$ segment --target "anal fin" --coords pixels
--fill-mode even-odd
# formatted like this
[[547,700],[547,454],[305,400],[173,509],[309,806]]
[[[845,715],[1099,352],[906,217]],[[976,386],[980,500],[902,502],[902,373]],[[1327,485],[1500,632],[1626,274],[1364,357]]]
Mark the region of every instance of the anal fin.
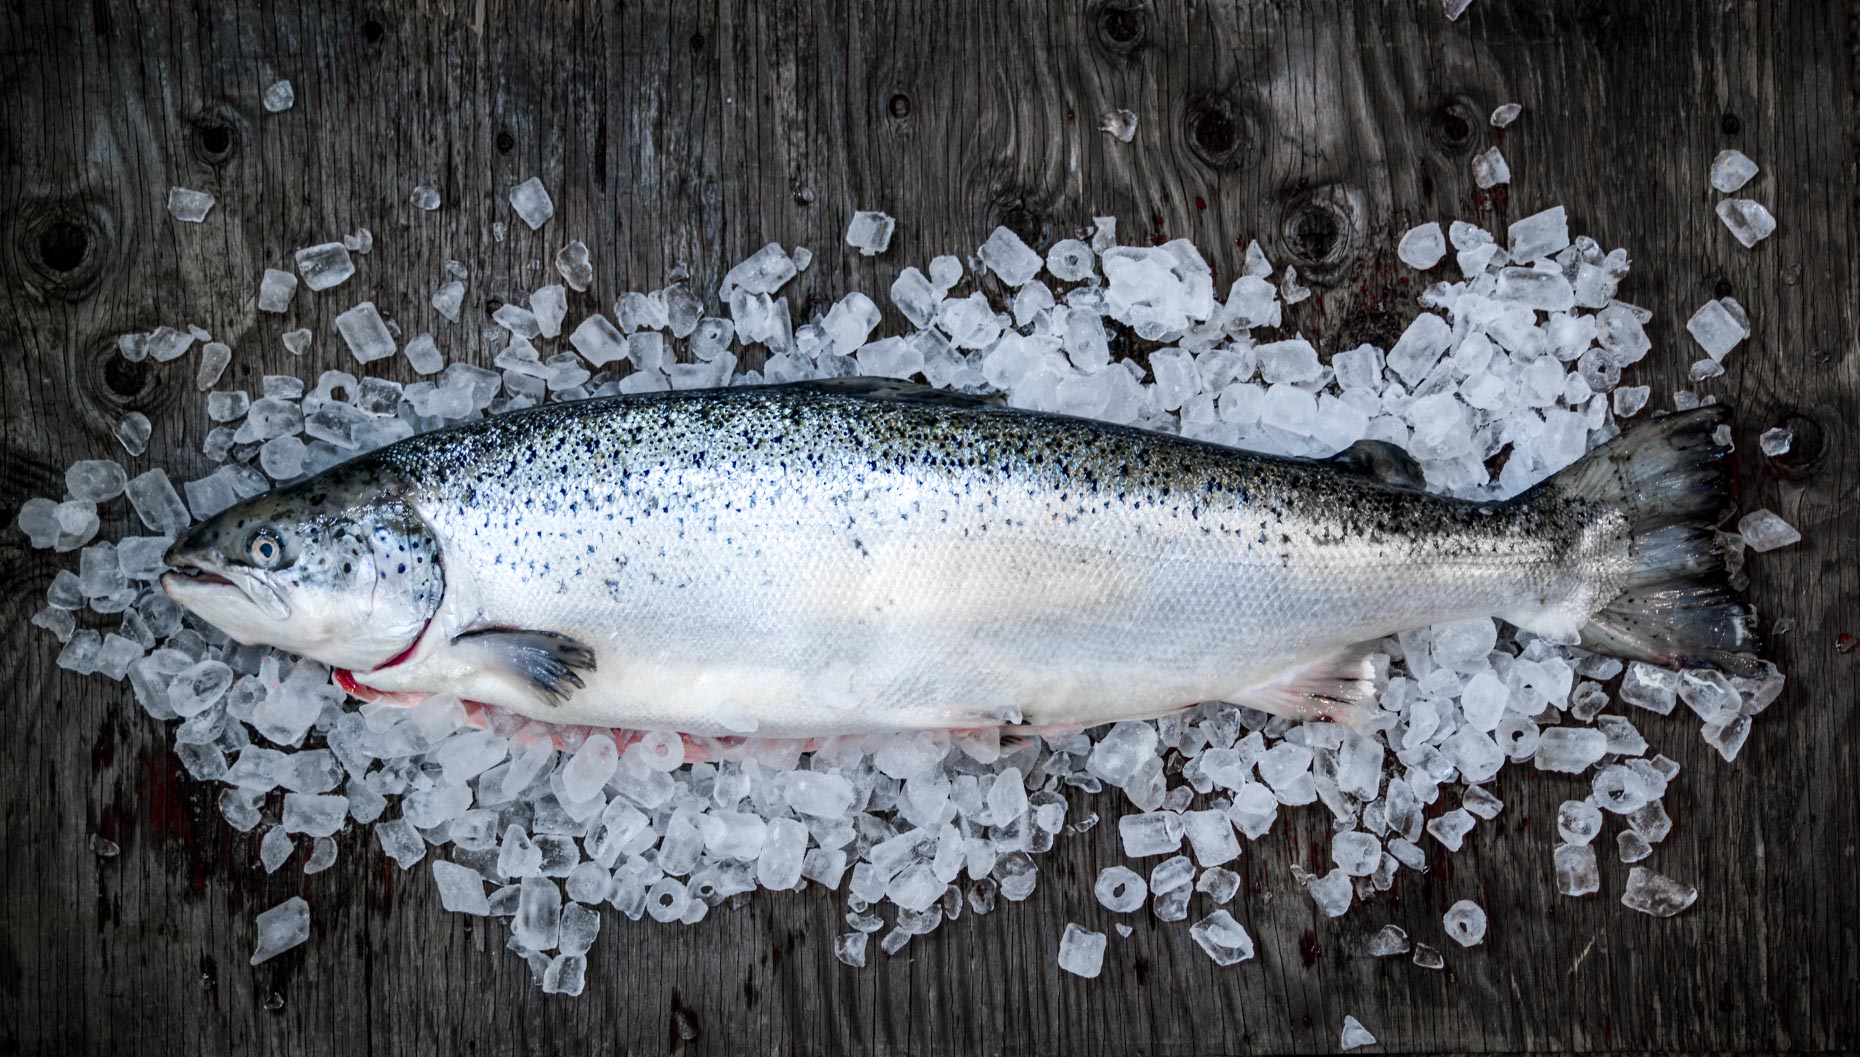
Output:
[[592,672],[597,668],[593,649],[572,637],[553,632],[529,629],[485,628],[463,632],[451,640],[452,648],[470,652],[481,667],[510,677],[530,689],[549,705],[561,705],[574,691],[586,687],[581,672]]
[[1307,720],[1320,719],[1344,725],[1353,725],[1366,717],[1373,708],[1376,691],[1373,668],[1369,660],[1374,643],[1359,643],[1288,668],[1272,681],[1258,686],[1235,698],[1233,702],[1292,719]]

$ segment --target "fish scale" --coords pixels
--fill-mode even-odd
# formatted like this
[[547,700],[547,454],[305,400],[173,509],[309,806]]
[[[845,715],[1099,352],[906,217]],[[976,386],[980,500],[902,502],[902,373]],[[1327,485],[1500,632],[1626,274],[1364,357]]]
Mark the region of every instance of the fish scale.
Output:
[[[1270,457],[1110,424],[1028,412],[888,381],[859,379],[607,398],[539,407],[407,439],[252,503],[279,522],[295,488],[338,506],[404,502],[435,541],[444,591],[417,639],[354,670],[358,683],[388,692],[449,692],[555,722],[727,735],[802,736],[997,725],[1082,725],[1158,715],[1213,698],[1295,715],[1345,715],[1368,695],[1364,643],[1413,626],[1494,615],[1572,642],[1636,577],[1635,526],[1622,500],[1589,495],[1562,477],[1511,502],[1475,503],[1393,486],[1332,462]],[[1662,470],[1683,454],[1660,451]]]

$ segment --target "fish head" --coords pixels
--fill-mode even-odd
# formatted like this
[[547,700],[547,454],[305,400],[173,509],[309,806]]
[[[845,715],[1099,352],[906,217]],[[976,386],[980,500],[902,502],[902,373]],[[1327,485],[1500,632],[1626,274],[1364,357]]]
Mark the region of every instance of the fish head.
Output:
[[438,606],[445,587],[438,542],[414,506],[388,491],[317,477],[249,499],[189,529],[167,552],[162,586],[171,599],[246,645],[270,645],[341,668],[365,672],[389,663],[413,649]]

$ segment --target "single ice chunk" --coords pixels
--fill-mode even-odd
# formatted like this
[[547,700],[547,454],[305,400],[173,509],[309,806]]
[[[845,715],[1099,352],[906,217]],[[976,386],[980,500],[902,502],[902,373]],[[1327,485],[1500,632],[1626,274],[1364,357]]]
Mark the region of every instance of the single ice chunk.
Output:
[[1765,552],[1799,542],[1803,538],[1796,529],[1774,513],[1766,509],[1757,509],[1739,519],[1738,531],[1751,551]]
[[203,345],[200,361],[196,373],[196,387],[201,391],[209,390],[219,381],[231,359],[231,348],[222,342],[210,342]]
[[1692,905],[1698,894],[1696,889],[1639,866],[1633,866],[1630,871],[1629,877],[1621,902],[1628,908],[1659,917],[1672,917]]
[[140,412],[130,411],[120,420],[114,431],[114,435],[126,452],[134,457],[140,455],[145,451],[152,432],[152,425],[147,417]]
[[1462,899],[1454,903],[1445,914],[1443,920],[1448,936],[1463,946],[1470,947],[1481,943],[1486,933],[1487,918],[1483,909],[1471,900]]
[[1602,814],[1600,808],[1587,800],[1579,801],[1564,801],[1559,808],[1556,821],[1557,832],[1564,842],[1574,845],[1587,845],[1595,839],[1602,827]]
[[174,359],[185,353],[197,339],[194,335],[186,331],[180,331],[163,325],[150,332],[145,346],[148,358],[158,362],[166,362]]
[[257,297],[257,307],[259,311],[270,313],[281,313],[287,310],[298,286],[298,277],[290,272],[267,268],[263,273]]
[[433,875],[439,891],[443,908],[450,911],[482,916],[490,915],[490,906],[485,894],[483,876],[476,870],[457,863],[436,859],[432,863]]
[[1450,851],[1459,851],[1465,837],[1475,826],[1474,816],[1463,809],[1454,809],[1428,821],[1425,826],[1426,831],[1433,836]]
[[307,327],[284,332],[281,336],[281,341],[286,352],[294,356],[301,356],[309,347],[312,337],[312,333]]
[[1619,858],[1624,863],[1635,863],[1648,858],[1652,852],[1652,847],[1644,837],[1631,829],[1620,832],[1616,838]]
[[356,269],[347,247],[342,242],[330,242],[296,250],[294,259],[305,286],[314,291],[321,291],[338,285],[354,275]]
[[1012,231],[1003,225],[994,229],[978,251],[980,258],[988,269],[996,274],[1008,287],[1020,287],[1035,277],[1044,263],[1043,259]]
[[1773,457],[1784,455],[1790,451],[1794,437],[1792,429],[1786,425],[1765,430],[1760,437],[1759,448],[1765,455]]
[[309,937],[310,911],[307,902],[300,897],[292,897],[280,904],[257,915],[255,922],[257,934],[257,945],[249,961],[251,965],[258,965],[281,953],[304,943]]
[[869,937],[868,932],[856,931],[839,936],[834,942],[834,956],[844,964],[857,968],[864,967],[866,963],[866,950]]
[[1225,967],[1250,959],[1255,955],[1254,943],[1249,933],[1226,909],[1215,911],[1191,927],[1191,937],[1217,965]]
[[1092,275],[1094,264],[1093,252],[1089,245],[1079,239],[1065,239],[1057,242],[1049,248],[1046,258],[1046,267],[1055,278],[1063,282],[1076,282],[1086,280]]
[[1748,320],[1741,306],[1728,297],[1706,302],[1688,320],[1686,328],[1700,346],[1714,361],[1722,361],[1727,353],[1750,334]]
[[554,204],[539,178],[533,177],[512,188],[508,198],[513,209],[532,230],[539,230],[554,214]]
[[1094,893],[1099,902],[1114,912],[1127,913],[1138,910],[1149,896],[1147,883],[1141,875],[1123,866],[1112,866],[1101,872],[1094,886]]
[[290,793],[285,796],[282,817],[282,828],[288,833],[303,833],[312,836],[331,836],[339,830],[347,819],[350,805],[347,796]]
[[1416,385],[1425,377],[1452,342],[1452,328],[1444,318],[1432,313],[1419,313],[1407,327],[1387,356],[1387,366],[1410,386]]
[[517,911],[511,927],[513,939],[531,951],[547,951],[558,945],[562,902],[560,890],[552,879],[539,876],[529,876],[522,879]]
[[1489,122],[1494,128],[1504,128],[1512,124],[1521,113],[1522,107],[1517,103],[1505,103],[1494,109],[1490,115]]
[[1196,891],[1206,894],[1214,904],[1224,904],[1230,901],[1238,891],[1241,879],[1238,874],[1224,868],[1214,867],[1203,871],[1195,886]]
[[1373,873],[1382,860],[1382,843],[1373,835],[1359,831],[1343,831],[1333,837],[1331,855],[1333,863],[1346,874],[1355,877],[1366,877]]
[[1601,759],[1607,752],[1607,736],[1600,731],[1588,728],[1559,726],[1545,729],[1541,732],[1534,761],[1536,769],[1569,773],[1579,773]]
[[267,112],[277,113],[290,109],[294,105],[295,99],[294,87],[289,80],[281,79],[270,83],[264,90],[262,96],[262,105]]
[[[1353,1015],[1344,1015],[1339,1044],[1341,1050],[1347,1051],[1376,1044],[1376,1038]],[[1456,0],[1449,0],[1450,4]]]
[[65,477],[66,485],[71,498],[96,503],[104,502],[115,498],[123,493],[128,481],[126,472],[115,460],[82,460],[73,464],[67,469]]
[[1409,230],[1402,238],[1398,246],[1398,256],[1408,266],[1421,271],[1429,270],[1439,263],[1446,253],[1447,244],[1441,225],[1437,222],[1428,222]]
[[1629,386],[1615,389],[1612,394],[1612,403],[1615,414],[1619,417],[1631,417],[1646,407],[1650,394],[1650,386]]
[[1472,169],[1476,187],[1482,190],[1509,183],[1511,179],[1511,173],[1507,162],[1498,147],[1493,147],[1473,158]]
[[1105,934],[1088,930],[1076,924],[1067,923],[1058,949],[1058,965],[1063,970],[1088,979],[1095,978],[1100,974],[1107,942]]
[[1307,889],[1317,907],[1325,917],[1338,917],[1347,911],[1353,896],[1353,886],[1350,876],[1340,868],[1323,875],[1310,875],[1305,881]]
[[1119,830],[1125,856],[1138,857],[1173,853],[1179,850],[1183,834],[1183,827],[1179,816],[1171,812],[1155,812],[1124,816],[1119,819]]
[[883,253],[888,247],[895,229],[895,219],[883,212],[871,211],[855,211],[849,223],[845,235],[846,243],[868,257]]
[[1524,218],[1511,224],[1508,229],[1508,253],[1515,264],[1523,265],[1540,258],[1549,257],[1570,245],[1565,208],[1559,205]]
[[216,202],[214,197],[204,192],[178,187],[171,187],[168,192],[167,207],[171,215],[178,221],[197,223],[202,222]]
[[1747,248],[1753,248],[1776,229],[1776,221],[1768,209],[1756,201],[1747,199],[1725,199],[1718,202],[1715,209],[1721,220],[1739,242]]
[[1227,815],[1217,810],[1187,811],[1183,816],[1183,826],[1197,860],[1204,867],[1218,866],[1239,856],[1241,852],[1231,821]]
[[570,343],[592,366],[599,367],[626,357],[629,349],[628,341],[606,317],[597,313],[584,320],[570,336]]
[[1387,957],[1407,953],[1410,949],[1408,934],[1398,926],[1391,924],[1383,927],[1368,940],[1365,947],[1366,953],[1375,957]]
[[557,337],[561,331],[561,324],[567,309],[565,289],[561,284],[551,284],[539,288],[530,295],[529,301],[530,309],[536,320],[541,337],[548,338]]
[[1675,705],[1680,682],[1678,672],[1635,661],[1628,665],[1620,689],[1621,698],[1626,702],[1662,715],[1670,714]]
[[1600,883],[1596,854],[1591,844],[1558,844],[1553,853],[1556,885],[1559,893],[1570,896],[1580,896],[1599,891]]
[[855,799],[855,791],[850,781],[839,774],[801,770],[795,770],[782,775],[781,786],[786,802],[799,814],[832,820],[843,818]]
[[1414,946],[1413,963],[1420,967],[1432,970],[1438,970],[1444,967],[1445,961],[1438,950],[1425,943],[1416,943]]
[[335,317],[335,326],[358,361],[364,364],[392,356],[397,351],[394,337],[372,302],[364,301]]
[[192,516],[164,472],[157,467],[129,480],[125,490],[131,504],[144,524],[158,534],[177,538],[192,520]]
[[1760,171],[1758,165],[1740,150],[1726,149],[1716,156],[1710,166],[1710,182],[1713,188],[1722,193],[1731,193],[1740,189]]

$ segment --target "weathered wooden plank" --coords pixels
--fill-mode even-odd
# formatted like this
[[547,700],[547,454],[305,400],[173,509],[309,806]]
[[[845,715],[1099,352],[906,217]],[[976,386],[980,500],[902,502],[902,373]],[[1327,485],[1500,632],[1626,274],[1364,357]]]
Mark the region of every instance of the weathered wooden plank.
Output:
[[[1511,807],[1463,853],[1340,922],[1318,921],[1286,868],[1324,862],[1322,821],[1305,814],[1246,852],[1240,914],[1261,943],[1257,962],[1218,972],[1177,927],[1137,919],[1096,982],[1057,974],[1052,955],[1067,919],[1108,928],[1089,883],[1116,855],[1108,825],[1045,855],[1034,899],[957,923],[858,974],[831,959],[842,908],[825,895],[755,897],[688,930],[608,920],[581,1001],[542,997],[491,930],[440,912],[423,873],[400,874],[366,837],[350,834],[332,871],[265,875],[123,690],[63,676],[26,622],[55,563],[0,532],[0,620],[19,640],[0,660],[12,704],[0,710],[0,816],[13,851],[0,868],[0,1045],[25,1052],[745,1052],[1304,1052],[1331,1049],[1345,1011],[1406,1051],[1836,1049],[1860,1045],[1851,984],[1860,977],[1854,658],[1835,651],[1836,633],[1856,630],[1856,404],[1852,26],[1841,4],[1478,4],[1454,25],[1433,4],[924,4],[898,0],[670,5],[227,5],[102,3],[19,5],[0,15],[0,216],[6,217],[0,334],[0,509],[58,489],[65,464],[111,447],[109,427],[130,406],[157,421],[153,454],[125,463],[197,472],[204,424],[188,372],[125,366],[112,357],[117,332],[195,320],[235,345],[232,385],[300,368],[278,346],[287,325],[328,330],[342,299],[301,299],[287,320],[254,313],[255,276],[295,247],[369,225],[379,239],[356,281],[410,332],[433,328],[450,352],[478,355],[488,301],[529,288],[567,238],[593,248],[598,285],[570,305],[580,313],[687,268],[701,290],[765,240],[809,244],[818,258],[789,292],[801,318],[855,287],[878,295],[903,265],[972,247],[999,222],[1042,244],[1114,214],[1126,238],[1189,235],[1230,278],[1248,237],[1325,284],[1287,320],[1329,349],[1398,333],[1418,287],[1394,262],[1393,242],[1414,221],[1458,216],[1497,226],[1560,200],[1576,229],[1630,249],[1639,264],[1624,295],[1656,310],[1656,351],[1634,380],[1671,392],[1695,354],[1681,327],[1693,306],[1723,291],[1749,306],[1757,331],[1710,390],[1740,406],[1738,471],[1746,506],[1769,506],[1805,530],[1805,544],[1752,561],[1752,595],[1793,628],[1774,643],[1793,684],[1730,769],[1678,718],[1641,726],[1687,769],[1668,801],[1680,823],[1656,863],[1703,889],[1698,907],[1668,922],[1550,894],[1548,822],[1574,783],[1508,772],[1497,789]],[[1438,974],[1359,956],[1361,938],[1390,919],[1426,937],[1449,902],[1469,895],[1493,913],[1491,938]],[[1705,166],[1723,146],[1739,146],[1766,166],[1750,193],[1772,205],[1783,227],[1752,253],[1735,246],[1713,216]],[[245,967],[253,912],[299,891],[314,905],[314,942],[256,970]],[[891,251],[874,261],[849,254],[839,237],[851,208],[886,208],[902,220]],[[425,301],[450,256],[473,267],[467,326],[441,327]],[[558,216],[538,234],[515,223],[502,198],[531,174],[550,185]],[[170,183],[209,189],[220,201],[206,225],[174,225],[161,206]],[[1490,196],[1472,187],[1469,156],[1501,141],[1517,181]],[[1762,427],[1796,421],[1799,452],[1773,462],[1755,451]],[[272,70],[297,84],[297,108],[270,116],[257,103]],[[1113,106],[1139,113],[1137,140],[1121,145],[1095,128]],[[420,179],[437,183],[447,205],[431,215],[404,206]],[[1507,99],[1527,110],[1502,137],[1483,118]],[[88,852],[93,831],[123,845],[113,860]],[[313,364],[343,365],[325,336]],[[1077,804],[1114,818],[1111,797]]]

